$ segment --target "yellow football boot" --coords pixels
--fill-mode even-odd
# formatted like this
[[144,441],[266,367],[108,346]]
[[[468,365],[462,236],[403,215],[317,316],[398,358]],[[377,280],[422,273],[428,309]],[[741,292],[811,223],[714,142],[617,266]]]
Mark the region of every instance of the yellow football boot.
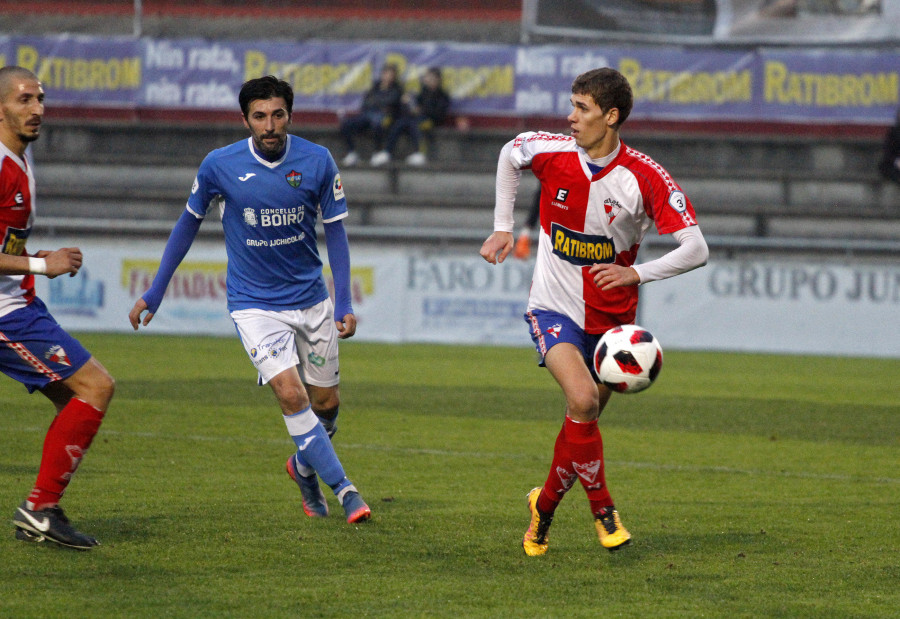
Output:
[[539,556],[545,554],[548,549],[548,536],[549,528],[552,522],[553,515],[542,514],[537,507],[537,501],[542,488],[536,487],[529,492],[527,496],[527,502],[531,515],[531,520],[530,525],[524,536],[523,543],[523,547],[527,556]]
[[614,551],[630,543],[631,535],[624,527],[621,522],[618,512],[612,506],[601,511],[601,516],[595,519],[595,525],[601,545],[611,551]]

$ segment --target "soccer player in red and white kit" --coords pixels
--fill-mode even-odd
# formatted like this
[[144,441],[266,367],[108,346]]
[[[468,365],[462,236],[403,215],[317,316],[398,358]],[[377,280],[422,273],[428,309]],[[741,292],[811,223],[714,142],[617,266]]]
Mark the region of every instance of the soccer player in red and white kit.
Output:
[[66,274],[74,277],[83,262],[79,248],[66,248],[29,254],[25,247],[34,219],[35,180],[25,153],[28,145],[38,138],[44,112],[44,92],[36,76],[24,68],[9,66],[0,68],[0,242],[0,371],[21,383],[31,392],[39,391],[53,403],[57,413],[46,434],[40,466],[34,488],[13,516],[17,539],[28,541],[48,541],[85,551],[98,544],[97,540],[76,530],[59,506],[59,501],[100,426],[114,391],[114,381],[102,365],[55,321],[34,291],[34,275],[39,274],[51,278]]
[[[541,184],[540,222],[535,270],[525,317],[542,362],[562,388],[566,401],[566,418],[555,442],[553,459],[545,485],[533,489],[526,497],[532,520],[522,542],[527,556],[543,555],[547,550],[549,529],[556,507],[577,479],[585,487],[601,545],[613,551],[629,543],[632,536],[623,526],[606,483],[602,440],[597,421],[612,392],[594,375],[590,358],[601,335],[615,326],[634,323],[639,285],[677,275],[706,264],[709,250],[696,222],[693,206],[669,174],[655,161],[622,143],[618,132],[633,107],[633,92],[624,75],[610,68],[599,68],[577,76],[572,85],[571,135],[525,132],[503,147],[498,161],[494,231],[484,243],[479,254],[492,265],[503,261],[513,249],[513,207],[522,169],[530,168]],[[640,242],[652,224],[660,234],[672,234],[679,246],[656,260],[635,265]]]

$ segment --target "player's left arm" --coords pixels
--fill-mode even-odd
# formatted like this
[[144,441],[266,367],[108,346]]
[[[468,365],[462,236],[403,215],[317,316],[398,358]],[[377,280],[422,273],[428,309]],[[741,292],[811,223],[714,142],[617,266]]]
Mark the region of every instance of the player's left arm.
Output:
[[678,242],[680,246],[654,260],[629,267],[613,264],[594,264],[589,271],[594,277],[594,283],[603,290],[624,286],[636,285],[672,277],[703,266],[707,263],[709,254],[708,246],[698,225],[693,225],[673,232],[672,235]]
[[352,307],[349,244],[343,221],[348,215],[345,195],[340,174],[329,151],[325,160],[324,177],[328,182],[322,182],[319,194],[319,208],[322,214],[325,234],[326,246],[333,278],[335,295],[334,318],[340,339],[344,339],[354,336],[356,329],[356,318]]
[[356,330],[356,320],[352,306],[352,299],[351,290],[349,244],[345,228],[343,224],[343,219],[339,219],[323,223],[326,240],[326,246],[333,278],[335,295],[334,318],[341,339],[352,337]]

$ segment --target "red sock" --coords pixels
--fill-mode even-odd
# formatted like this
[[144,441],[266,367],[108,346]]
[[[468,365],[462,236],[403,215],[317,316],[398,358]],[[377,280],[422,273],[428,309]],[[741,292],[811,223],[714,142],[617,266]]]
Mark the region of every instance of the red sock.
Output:
[[576,478],[580,480],[587,494],[591,510],[596,515],[602,508],[614,505],[605,481],[602,438],[596,421],[583,423],[577,422],[567,416],[556,442],[551,470],[537,504],[539,511],[546,513],[553,513],[564,495],[573,484]]
[[580,423],[566,417],[565,426],[569,444],[573,467],[578,476],[579,480],[586,491],[592,513],[596,515],[602,508],[612,506],[613,502],[606,484],[602,437],[596,421]]
[[64,492],[70,480],[100,427],[104,412],[77,398],[73,398],[57,415],[51,424],[45,438],[40,468],[34,488],[27,501],[34,505],[33,509],[39,510],[57,504]]
[[566,433],[566,425],[564,424],[559,433],[555,442],[553,459],[548,477],[538,498],[537,505],[538,510],[546,514],[553,514],[567,491],[572,487],[577,476],[572,465],[572,461],[569,455]]

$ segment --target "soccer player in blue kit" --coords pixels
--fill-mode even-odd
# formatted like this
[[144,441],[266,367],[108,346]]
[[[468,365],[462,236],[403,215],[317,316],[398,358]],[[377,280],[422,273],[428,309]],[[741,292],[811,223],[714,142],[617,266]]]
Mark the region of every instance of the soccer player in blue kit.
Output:
[[[328,516],[328,507],[316,474],[331,488],[341,504],[350,523],[368,520],[372,512],[344,471],[330,440],[334,433],[340,403],[339,386],[338,340],[355,335],[356,319],[351,305],[349,246],[342,220],[349,214],[337,166],[328,149],[287,133],[292,114],[293,93],[289,84],[270,75],[245,82],[238,96],[242,115],[252,137],[211,152],[201,164],[185,209],[171,232],[152,286],[135,304],[128,316],[134,329],[148,325],[158,309],[172,275],[188,251],[210,206],[217,205],[222,217],[228,261],[226,283],[228,308],[247,353],[259,374],[259,385],[268,383],[274,391],[297,451],[289,457],[285,469],[301,490],[304,512],[311,517]],[[323,277],[315,227],[318,211],[322,214],[328,255],[334,279],[335,301],[333,307]]]

